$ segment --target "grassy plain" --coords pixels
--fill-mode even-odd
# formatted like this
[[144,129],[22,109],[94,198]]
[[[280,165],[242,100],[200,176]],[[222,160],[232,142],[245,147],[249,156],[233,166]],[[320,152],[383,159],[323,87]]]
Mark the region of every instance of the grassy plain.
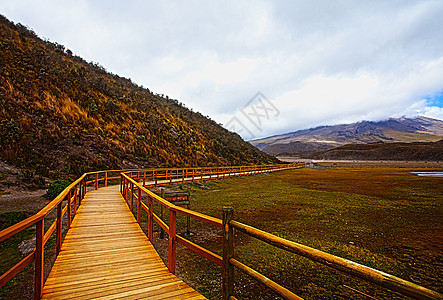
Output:
[[[247,177],[232,178],[201,183],[186,184],[181,187],[191,189],[191,209],[221,218],[222,205],[232,205],[235,210],[235,219],[293,241],[325,251],[391,274],[426,287],[442,292],[443,250],[443,178],[418,177],[408,172],[428,169],[414,169],[386,167],[340,167],[331,164],[319,170],[308,168]],[[243,262],[290,289],[305,299],[368,299],[353,290],[363,292],[379,299],[403,298],[398,295],[342,274],[327,267],[237,233],[235,255]],[[220,269],[214,264],[179,248],[177,261],[179,262],[178,275],[183,277],[211,299],[220,298]],[[239,299],[279,299],[276,295],[236,271],[235,291]],[[221,253],[220,229],[198,222],[193,222],[191,240],[217,253]],[[185,228],[182,217],[181,231]]]
[[[443,265],[443,178],[418,177],[408,172],[413,171],[443,171],[434,164],[432,168],[397,168],[394,163],[382,168],[376,164],[330,164],[320,165],[321,170],[302,169],[245,177],[234,178],[182,185],[182,188],[191,190],[191,209],[221,218],[222,205],[232,205],[235,210],[235,219],[280,236],[366,265],[443,293],[442,277]],[[363,292],[379,299],[394,299],[399,296],[345,275],[319,264],[275,248],[237,232],[235,254],[238,259],[276,281],[306,299],[368,299],[349,288]],[[177,261],[177,275],[211,299],[220,299],[221,270],[218,266],[179,246]],[[189,239],[221,255],[221,233],[219,229],[193,220]],[[32,297],[33,270],[31,266],[9,284],[0,290],[0,299],[22,299]],[[279,299],[276,295],[236,271],[235,293],[238,299]],[[25,231],[24,235],[1,246],[0,270],[6,270],[20,259],[17,247],[19,242],[34,233]],[[10,212],[1,214],[0,227],[4,228],[26,217],[26,213]],[[167,259],[167,239],[159,240],[157,231],[154,243],[162,256]],[[184,236],[186,219],[181,215],[177,230]],[[54,249],[52,241],[47,249]],[[45,272],[51,268],[49,261]],[[141,226],[146,229],[146,222]],[[49,250],[47,257],[52,257]],[[25,287],[31,291],[24,291]]]

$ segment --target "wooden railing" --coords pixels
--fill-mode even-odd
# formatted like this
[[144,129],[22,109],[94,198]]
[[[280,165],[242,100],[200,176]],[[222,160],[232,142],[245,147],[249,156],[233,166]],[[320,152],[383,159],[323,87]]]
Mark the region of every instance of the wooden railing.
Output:
[[[242,272],[250,276],[275,292],[285,299],[303,299],[291,291],[275,282],[234,258],[234,229],[279,248],[305,257],[328,266],[351,276],[356,277],[404,295],[419,299],[443,299],[441,294],[413,283],[391,275],[339,257],[279,237],[233,220],[233,207],[223,207],[223,220],[176,206],[147,189],[148,187],[199,180],[207,180],[227,177],[240,176],[297,167],[298,166],[279,166],[279,168],[267,168],[242,167],[218,169],[191,169],[164,170],[151,173],[144,171],[133,171],[121,174],[121,191],[131,211],[134,207],[134,199],[136,203],[136,209],[137,221],[140,225],[142,208],[148,215],[148,238],[153,243],[153,225],[154,221],[169,235],[168,254],[168,268],[171,273],[175,273],[176,253],[176,246],[177,242],[222,267],[222,291],[223,299],[236,299],[233,294],[234,278],[234,268],[238,268]],[[177,213],[183,214],[218,227],[222,229],[223,249],[222,256],[200,246],[177,234],[176,225]],[[154,213],[153,206],[154,200],[169,211],[169,224],[165,223],[162,219]],[[142,201],[142,194],[147,195],[148,205]]]
[[266,243],[287,251],[297,254],[335,269],[344,273],[361,279],[399,293],[408,296],[418,299],[443,299],[443,295],[431,290],[386,273],[368,267],[340,257],[303,245],[290,241],[233,220],[233,207],[224,207],[223,210],[224,247],[223,245],[224,252],[223,259],[226,271],[226,295],[225,299],[232,295],[233,285],[233,271],[234,267],[245,273],[271,289],[286,299],[302,299],[298,296],[235,259],[234,260],[233,239],[233,228],[237,230]]
[[[56,256],[60,251],[62,243],[63,220],[66,215],[66,230],[69,230],[72,221],[76,214],[77,209],[86,193],[87,186],[93,184],[96,190],[101,186],[107,186],[109,180],[120,180],[120,170],[109,170],[96,172],[86,173],[72,183],[62,191],[59,195],[36,214],[16,224],[5,229],[0,232],[0,242],[1,242],[18,233],[34,225],[36,228],[36,247],[32,252],[11,268],[6,272],[0,276],[0,288],[8,282],[27,266],[35,260],[35,275],[34,298],[40,300],[42,293],[44,280],[43,276],[44,266],[44,247],[55,231],[56,233]],[[45,218],[56,209],[56,216],[54,221],[45,231]]]
[[131,178],[138,178],[143,181],[143,186],[148,180],[155,187],[162,185],[168,185],[173,183],[201,181],[217,179],[229,177],[242,176],[246,174],[252,175],[265,172],[270,172],[297,167],[301,167],[301,165],[290,164],[292,165],[270,165],[248,166],[197,168],[152,169],[148,170],[131,170],[133,171],[123,172],[129,174]]
[[[175,183],[190,182],[248,175],[271,172],[299,167],[295,165],[266,165],[264,166],[246,166],[214,168],[172,169],[130,171],[121,174],[121,192],[131,210],[134,210],[134,199],[136,202],[136,218],[139,225],[141,220],[141,210],[143,209],[148,215],[148,239],[153,243],[153,225],[154,221],[169,235],[168,254],[168,270],[175,275],[176,249],[177,242],[220,266],[223,265],[222,257],[200,246],[177,234],[176,229],[177,212],[218,227],[222,228],[222,220],[196,212],[173,204],[147,189],[146,187],[154,187],[162,185],[167,185]],[[158,216],[154,213],[153,208],[154,201],[163,206],[169,213],[169,224],[167,224]],[[142,193],[148,197],[148,204],[145,204],[142,200]]]
[[[214,179],[223,177],[224,172],[231,169],[231,177],[235,171],[237,176],[246,170],[257,173],[264,169],[264,166],[257,166],[253,167],[236,167],[204,168],[182,169],[161,169],[139,170],[135,171],[127,170],[109,170],[86,173],[72,183],[62,191],[59,195],[36,214],[20,222],[0,231],[0,242],[34,225],[36,228],[36,245],[35,249],[6,272],[0,276],[0,288],[12,279],[27,266],[35,261],[35,275],[34,298],[41,299],[44,281],[43,270],[44,272],[44,246],[56,231],[56,256],[60,251],[62,243],[63,221],[66,218],[66,230],[69,230],[78,208],[87,190],[87,186],[91,186],[96,189],[103,186],[107,186],[110,182],[116,184],[120,182],[121,177],[120,172],[131,172],[131,174],[144,174],[144,180],[151,179],[154,181],[156,186],[174,182],[179,178],[191,177],[190,181],[201,180]],[[56,209],[56,217],[52,224],[45,230],[45,218]],[[220,264],[220,257],[214,256],[214,260]],[[283,166],[271,166],[270,168],[277,170]],[[179,242],[187,243],[179,237]]]

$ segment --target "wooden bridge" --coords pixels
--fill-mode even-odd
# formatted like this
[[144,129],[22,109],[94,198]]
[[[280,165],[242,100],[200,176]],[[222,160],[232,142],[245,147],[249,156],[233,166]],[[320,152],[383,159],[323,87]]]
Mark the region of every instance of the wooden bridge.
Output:
[[[0,242],[35,224],[36,228],[36,249],[0,277],[0,288],[33,261],[35,261],[35,299],[148,299],[204,299],[206,298],[175,276],[175,255],[176,243],[180,243],[191,250],[223,267],[222,276],[223,282],[221,290],[224,299],[236,299],[233,294],[233,272],[235,268],[251,276],[286,299],[302,299],[290,291],[255,271],[234,258],[233,230],[235,229],[275,246],[306,257],[351,275],[406,295],[421,299],[442,299],[442,295],[430,290],[388,274],[358,264],[278,237],[232,220],[232,208],[224,207],[222,220],[173,205],[147,189],[147,187],[200,180],[208,180],[286,170],[299,167],[295,165],[213,168],[135,170],[123,171],[104,171],[85,174],[73,183],[37,214],[0,232]],[[223,231],[223,254],[219,255],[211,252],[178,235],[176,231],[176,213],[187,215],[218,227]],[[152,245],[154,221],[168,234],[168,258],[166,267]],[[56,246],[57,258],[45,283],[43,276],[44,246],[54,232],[56,233]],[[156,215],[153,208],[154,201],[158,203],[169,211],[169,225]],[[45,231],[44,220],[53,209],[57,211],[56,219]],[[142,209],[148,214],[147,237],[140,227]],[[63,219],[66,223],[67,232],[63,240]],[[87,192],[87,186],[92,186],[94,190]],[[120,185],[109,185],[118,181]]]
[[82,299],[131,298],[136,299],[145,298],[168,299],[206,299],[171,273],[170,273],[145,235],[126,204],[117,186],[111,186],[92,191],[87,193],[74,219],[62,245],[60,252],[43,289],[43,299]]

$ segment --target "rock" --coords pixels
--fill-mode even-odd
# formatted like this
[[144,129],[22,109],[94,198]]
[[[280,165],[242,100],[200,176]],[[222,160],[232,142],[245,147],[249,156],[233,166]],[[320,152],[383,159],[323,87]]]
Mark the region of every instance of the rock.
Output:
[[24,255],[26,255],[32,252],[35,247],[36,243],[36,239],[34,236],[33,238],[26,240],[22,241],[18,247],[18,250]]

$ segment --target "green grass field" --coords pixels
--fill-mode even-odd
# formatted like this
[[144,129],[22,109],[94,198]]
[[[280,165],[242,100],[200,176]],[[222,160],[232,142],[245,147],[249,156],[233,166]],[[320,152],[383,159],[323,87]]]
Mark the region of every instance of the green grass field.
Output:
[[[443,199],[442,178],[419,177],[408,172],[425,170],[439,171],[443,169],[418,169],[375,167],[339,167],[331,165],[322,170],[300,169],[252,176],[183,184],[181,188],[191,190],[191,209],[220,218],[223,205],[232,205],[235,210],[234,219],[290,240],[334,254],[391,274],[442,293],[443,247]],[[294,254],[288,253],[237,232],[235,252],[236,258],[306,299],[369,299],[359,294],[356,290],[379,299],[404,299],[401,296],[340,273],[327,267]],[[177,275],[210,299],[221,299],[221,268],[178,245],[177,262]],[[221,229],[192,219],[190,240],[221,255]],[[275,294],[236,271],[235,293],[238,299],[279,299]],[[18,251],[17,247],[21,240],[32,237],[34,232],[30,229],[2,244],[1,250],[0,269],[4,272],[23,257]],[[26,282],[32,285],[32,265],[1,290],[0,299],[21,298],[16,289]],[[5,228],[28,216],[23,211],[0,214],[0,228]],[[167,257],[167,239],[160,240],[156,231],[154,244],[162,257]],[[182,215],[178,219],[178,232],[185,237],[186,218]],[[47,245],[49,257],[54,248],[52,239]],[[142,228],[146,228],[146,214],[142,213]],[[49,261],[46,273],[51,268]]]
[[[183,185],[182,188],[191,189],[191,209],[221,218],[222,205],[232,205],[235,210],[234,219],[296,242],[342,257],[391,274],[423,286],[442,292],[443,212],[442,208],[443,190],[443,178],[418,177],[409,173],[410,169],[400,168],[330,168],[323,170],[301,169],[254,176],[235,178]],[[351,289],[352,288],[380,299],[403,297],[340,273],[322,265],[237,233],[236,238],[235,256],[241,261],[261,272],[306,299],[367,299]],[[220,269],[214,264],[180,249],[178,254],[179,268],[178,273],[210,298],[220,298]],[[215,252],[221,253],[220,230],[196,221],[192,223],[192,235],[190,239]],[[242,299],[279,299],[272,293],[236,271],[235,295]],[[184,217],[179,227],[184,228]]]

